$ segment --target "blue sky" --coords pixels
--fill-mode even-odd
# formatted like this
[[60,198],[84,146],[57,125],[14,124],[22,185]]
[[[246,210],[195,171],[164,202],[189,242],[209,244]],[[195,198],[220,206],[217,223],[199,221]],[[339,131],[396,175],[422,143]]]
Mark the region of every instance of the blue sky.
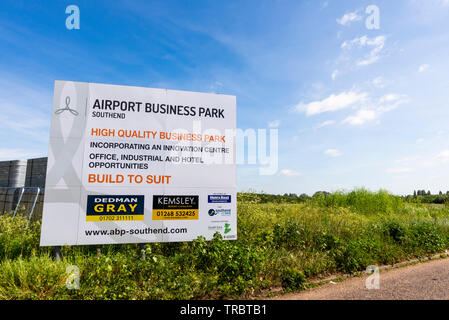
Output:
[[[412,193],[414,189],[425,189],[434,192],[449,190],[449,52],[449,0],[353,1],[349,0],[269,1],[32,1],[2,0],[0,6],[0,160],[46,156],[53,85],[55,79],[143,86],[237,95],[238,128],[275,128],[279,129],[279,171],[274,175],[260,177],[257,165],[243,165],[238,168],[239,191],[251,189],[273,193],[312,193],[318,190],[336,190],[364,186],[373,190],[384,188],[398,194]],[[65,8],[72,3],[80,8],[80,30],[67,30]],[[375,4],[380,10],[380,29],[370,31],[366,26],[366,7]]]

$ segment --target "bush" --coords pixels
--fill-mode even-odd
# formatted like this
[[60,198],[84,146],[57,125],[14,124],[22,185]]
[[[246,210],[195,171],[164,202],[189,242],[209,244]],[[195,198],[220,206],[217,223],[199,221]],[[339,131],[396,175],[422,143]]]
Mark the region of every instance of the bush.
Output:
[[332,234],[322,233],[315,239],[315,241],[314,246],[319,250],[324,251],[328,251],[336,249],[341,245],[341,242],[337,236]]
[[[287,203],[297,199],[294,195],[275,197],[268,195],[247,196],[246,200],[239,197],[238,210],[239,241],[224,241],[218,233],[211,242],[201,238],[191,242],[167,243],[153,243],[145,245],[146,260],[142,259],[138,244],[85,246],[67,246],[62,248],[63,260],[57,264],[49,255],[51,248],[39,248],[40,222],[32,222],[27,227],[27,218],[18,216],[13,220],[7,216],[0,216],[0,299],[189,299],[245,297],[258,291],[282,285],[285,290],[300,290],[306,287],[306,280],[311,277],[326,276],[338,271],[348,273],[365,270],[368,265],[392,263],[413,257],[421,257],[449,248],[449,207],[409,204],[403,206],[401,201],[385,192],[373,193],[362,189],[347,193],[317,193],[313,199],[296,203]],[[64,286],[68,275],[65,271],[68,264],[80,267],[80,290],[69,290]]]
[[396,221],[389,221],[384,226],[386,234],[394,240],[395,242],[402,243],[407,236],[407,228],[403,225]]
[[403,200],[401,197],[392,195],[388,192],[384,190],[380,190],[377,192],[372,192],[362,188],[360,189],[356,189],[350,192],[337,191],[331,194],[325,194],[321,193],[316,195],[312,200],[314,204],[325,207],[346,207],[351,208],[360,213],[365,214],[390,213],[397,212],[403,208]]
[[291,221],[287,221],[282,225],[276,224],[273,230],[273,236],[274,240],[273,241],[276,247],[280,248],[283,247],[287,249],[305,249],[305,242],[302,236],[304,234],[304,230],[298,222]]
[[410,227],[409,232],[406,243],[408,245],[421,249],[426,253],[435,253],[441,251],[447,247],[447,237],[442,231],[438,229],[432,224],[428,223],[422,224],[415,224]]
[[296,291],[303,290],[305,287],[306,276],[300,271],[295,268],[288,267],[283,270],[281,279],[282,287],[287,291]]
[[376,241],[369,239],[359,239],[350,241],[343,245],[341,249],[336,250],[335,254],[335,258],[337,265],[338,269],[346,273],[352,273],[356,271],[364,270],[368,265],[372,264],[376,261],[376,257],[378,249],[378,244]]
[[57,263],[47,256],[33,256],[27,259],[17,258],[14,260],[4,260],[0,265],[0,299],[53,299],[61,296],[61,292],[66,291],[65,282],[67,277],[66,270],[67,263]]
[[415,223],[408,225],[394,221],[385,223],[385,230],[388,236],[392,238],[395,242],[403,246],[408,250],[420,254],[424,254],[435,253],[444,250],[449,244],[447,234],[441,229],[436,227],[433,223],[427,222]]
[[13,219],[10,215],[0,215],[0,259],[8,258],[13,259],[22,256],[29,256],[32,252],[39,249],[40,227],[40,222],[33,222],[28,225],[28,221],[26,217],[18,215]]
[[136,269],[133,260],[128,256],[120,253],[111,256],[107,255],[92,256],[87,259],[79,266],[82,285],[81,292],[84,296],[95,299],[126,299],[134,294],[136,290]]
[[223,287],[227,291],[234,293],[242,293],[245,289],[244,283],[255,280],[257,275],[261,268],[262,257],[261,252],[258,248],[252,246],[240,245],[234,241],[223,241],[220,234],[216,233],[212,241],[207,242],[202,236],[194,242],[194,248],[193,252],[194,262],[197,270],[209,273],[215,276],[217,285]]

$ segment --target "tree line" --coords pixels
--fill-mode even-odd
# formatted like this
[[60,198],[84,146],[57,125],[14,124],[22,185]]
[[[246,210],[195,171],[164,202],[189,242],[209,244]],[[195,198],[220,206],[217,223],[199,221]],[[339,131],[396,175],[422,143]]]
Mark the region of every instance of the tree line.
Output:
[[446,193],[441,192],[440,190],[438,194],[433,194],[432,195],[430,191],[420,190],[414,190],[413,195],[408,195],[403,197],[407,202],[418,203],[425,203],[442,204],[449,203],[449,191],[446,191]]
[[[305,193],[298,194],[294,193],[286,193],[282,195],[278,195],[252,192],[242,192],[238,193],[238,200],[246,202],[259,203],[301,203],[320,198],[322,198],[334,194],[326,191],[317,191],[311,196]],[[449,190],[444,193],[440,190],[438,194],[433,194],[429,191],[423,190],[414,190],[413,194],[400,196],[405,202],[414,203],[442,204],[449,203]]]

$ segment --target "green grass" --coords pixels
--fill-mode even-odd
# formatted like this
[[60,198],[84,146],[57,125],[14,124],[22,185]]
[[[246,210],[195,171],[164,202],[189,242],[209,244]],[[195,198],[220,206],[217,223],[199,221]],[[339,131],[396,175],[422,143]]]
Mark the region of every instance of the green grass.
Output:
[[[239,194],[238,209],[238,241],[224,241],[218,236],[211,242],[200,238],[193,242],[177,243],[158,243],[146,245],[146,260],[142,260],[137,245],[110,245],[62,247],[63,260],[58,263],[52,258],[50,248],[39,248],[40,223],[36,221],[27,226],[27,219],[19,216],[13,221],[6,215],[0,217],[0,299],[187,299],[249,297],[268,289],[281,287],[286,291],[297,291],[308,287],[307,280],[339,273],[354,273],[364,271],[368,265],[392,264],[409,259],[429,256],[449,248],[449,209],[445,206],[404,203],[401,198],[393,196],[384,191],[375,192],[359,189],[348,193],[340,192],[324,196],[319,195],[298,203],[283,202],[281,197],[274,203],[259,200],[261,195]],[[68,290],[65,285],[67,277],[66,268],[75,264],[80,270],[80,289]]]

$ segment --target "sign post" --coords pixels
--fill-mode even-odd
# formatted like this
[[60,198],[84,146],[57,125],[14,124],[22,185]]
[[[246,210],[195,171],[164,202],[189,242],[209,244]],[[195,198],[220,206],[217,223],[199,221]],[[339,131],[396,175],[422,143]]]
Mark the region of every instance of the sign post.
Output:
[[236,100],[235,96],[135,87],[64,81],[55,81],[41,239],[41,246],[192,241],[201,235],[210,240],[216,232],[221,233],[224,239],[237,239],[236,195],[237,191],[235,154]]

